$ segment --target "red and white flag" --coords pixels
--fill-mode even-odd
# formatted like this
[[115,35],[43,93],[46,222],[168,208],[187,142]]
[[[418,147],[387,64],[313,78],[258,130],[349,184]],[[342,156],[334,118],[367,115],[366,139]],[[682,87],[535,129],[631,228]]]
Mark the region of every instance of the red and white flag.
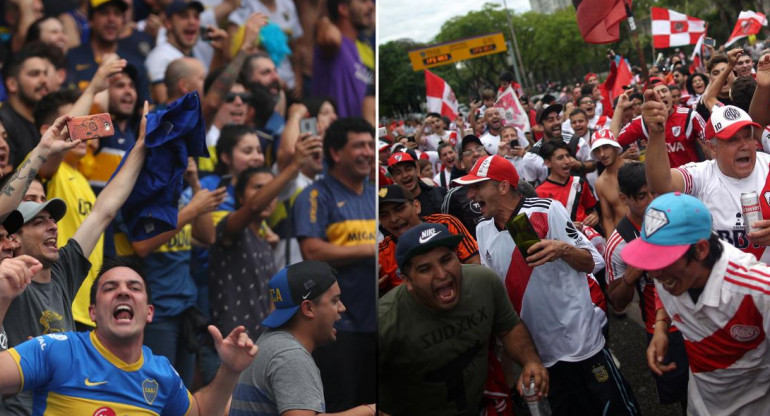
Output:
[[658,49],[695,44],[700,36],[706,31],[705,22],[704,20],[697,19],[672,10],[652,6],[651,11],[653,42],[654,48]]
[[503,109],[504,125],[516,127],[522,133],[530,131],[530,127],[528,115],[524,110],[519,100],[517,95],[510,84],[507,89],[502,93],[499,96],[495,104],[495,107]]
[[427,111],[432,112],[439,113],[443,116],[447,116],[451,120],[455,120],[458,115],[458,102],[449,84],[445,82],[442,78],[425,69],[425,76],[427,103]]
[[705,66],[702,57],[702,52],[703,42],[706,36],[705,31],[699,38],[695,46],[693,53],[691,57],[691,64],[689,68],[690,73],[693,74],[697,72],[704,73],[706,72]]
[[630,4],[631,0],[572,0],[574,6],[576,10],[576,18],[578,27],[581,35],[586,43],[600,44],[617,42],[620,37],[619,33],[620,23],[627,18],[626,9],[626,3]]
[[768,24],[766,16],[761,13],[750,11],[741,11],[733,31],[724,46],[728,46],[740,39],[751,35],[755,35],[759,33],[762,26],[767,26]]

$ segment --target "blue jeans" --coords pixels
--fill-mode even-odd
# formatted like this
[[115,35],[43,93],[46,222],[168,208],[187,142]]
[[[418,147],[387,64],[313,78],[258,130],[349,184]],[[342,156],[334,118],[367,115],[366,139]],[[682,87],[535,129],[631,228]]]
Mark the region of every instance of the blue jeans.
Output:
[[182,341],[181,337],[182,327],[182,319],[181,315],[159,321],[155,321],[147,325],[144,332],[144,345],[148,346],[152,351],[154,355],[160,355],[166,357],[179,374],[188,389],[192,388],[195,363],[195,354],[189,352],[186,345]]

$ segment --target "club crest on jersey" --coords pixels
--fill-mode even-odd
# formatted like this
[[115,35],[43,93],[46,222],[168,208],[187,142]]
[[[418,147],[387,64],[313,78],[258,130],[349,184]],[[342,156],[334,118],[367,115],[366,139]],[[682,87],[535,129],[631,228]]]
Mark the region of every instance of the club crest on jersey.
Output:
[[157,381],[148,379],[145,379],[142,383],[142,389],[144,397],[147,403],[151,405],[157,397],[158,391],[159,386]]
[[770,204],[770,191],[763,193],[763,196],[768,204],[769,206]]
[[602,383],[608,380],[608,373],[606,369],[603,364],[600,364],[593,367],[592,372],[597,382]]
[[676,126],[672,127],[672,134],[674,137],[678,137],[680,135],[681,131],[681,126]]
[[655,233],[669,223],[669,221],[666,215],[663,211],[652,208],[649,208],[645,214],[645,217],[643,222],[644,226],[644,231],[647,238],[651,237]]
[[746,325],[733,325],[730,329],[730,333],[733,338],[739,342],[748,342],[752,341],[758,337],[760,333],[760,329],[756,326]]

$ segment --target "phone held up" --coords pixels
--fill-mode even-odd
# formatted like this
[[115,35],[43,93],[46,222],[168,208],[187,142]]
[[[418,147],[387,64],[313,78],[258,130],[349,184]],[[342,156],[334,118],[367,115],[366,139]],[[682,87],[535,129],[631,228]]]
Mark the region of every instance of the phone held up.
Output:
[[97,114],[72,118],[66,123],[70,136],[73,140],[87,140],[98,139],[114,135],[114,129],[112,120],[108,113]]
[[317,124],[317,120],[314,116],[310,118],[304,118],[300,120],[300,134],[310,133],[311,136],[317,136],[318,134]]

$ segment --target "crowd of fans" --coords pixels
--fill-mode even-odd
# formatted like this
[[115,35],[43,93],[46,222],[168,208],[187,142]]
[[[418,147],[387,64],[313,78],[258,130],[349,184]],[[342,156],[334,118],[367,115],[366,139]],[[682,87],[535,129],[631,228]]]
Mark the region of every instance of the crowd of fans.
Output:
[[[688,63],[679,51],[645,69],[633,68],[631,81],[618,90],[591,72],[580,82],[545,94],[535,101],[516,91],[530,128],[522,129],[505,123],[505,112],[518,112],[497,100],[513,80],[509,73],[500,74],[500,88],[479,90],[480,101],[468,103],[469,113],[452,119],[434,112],[401,120],[382,120],[379,138],[379,334],[379,409],[389,414],[472,414],[511,414],[510,388],[523,395],[532,382],[555,415],[641,414],[641,410],[608,345],[609,313],[623,314],[636,295],[648,340],[647,359],[661,404],[676,405],[689,414],[759,414],[770,408],[765,381],[749,386],[744,380],[767,380],[767,306],[769,221],[768,188],[770,100],[770,55],[760,45],[728,50],[707,48],[703,69]],[[750,225],[742,194],[754,191],[761,220]],[[621,62],[610,51],[610,80]],[[521,366],[517,381],[511,359]],[[504,300],[494,294],[499,290],[507,294]]]
[[[11,0],[2,3],[0,46],[0,173],[1,252],[0,283],[0,415],[44,414],[45,409],[70,409],[76,414],[122,414],[139,410],[160,414],[218,414],[257,415],[271,408],[275,415],[293,409],[371,415],[375,399],[376,289],[375,264],[374,39],[374,2],[370,0],[200,0],[81,0],[74,2]],[[108,137],[84,141],[68,128],[85,116],[109,113]]]

